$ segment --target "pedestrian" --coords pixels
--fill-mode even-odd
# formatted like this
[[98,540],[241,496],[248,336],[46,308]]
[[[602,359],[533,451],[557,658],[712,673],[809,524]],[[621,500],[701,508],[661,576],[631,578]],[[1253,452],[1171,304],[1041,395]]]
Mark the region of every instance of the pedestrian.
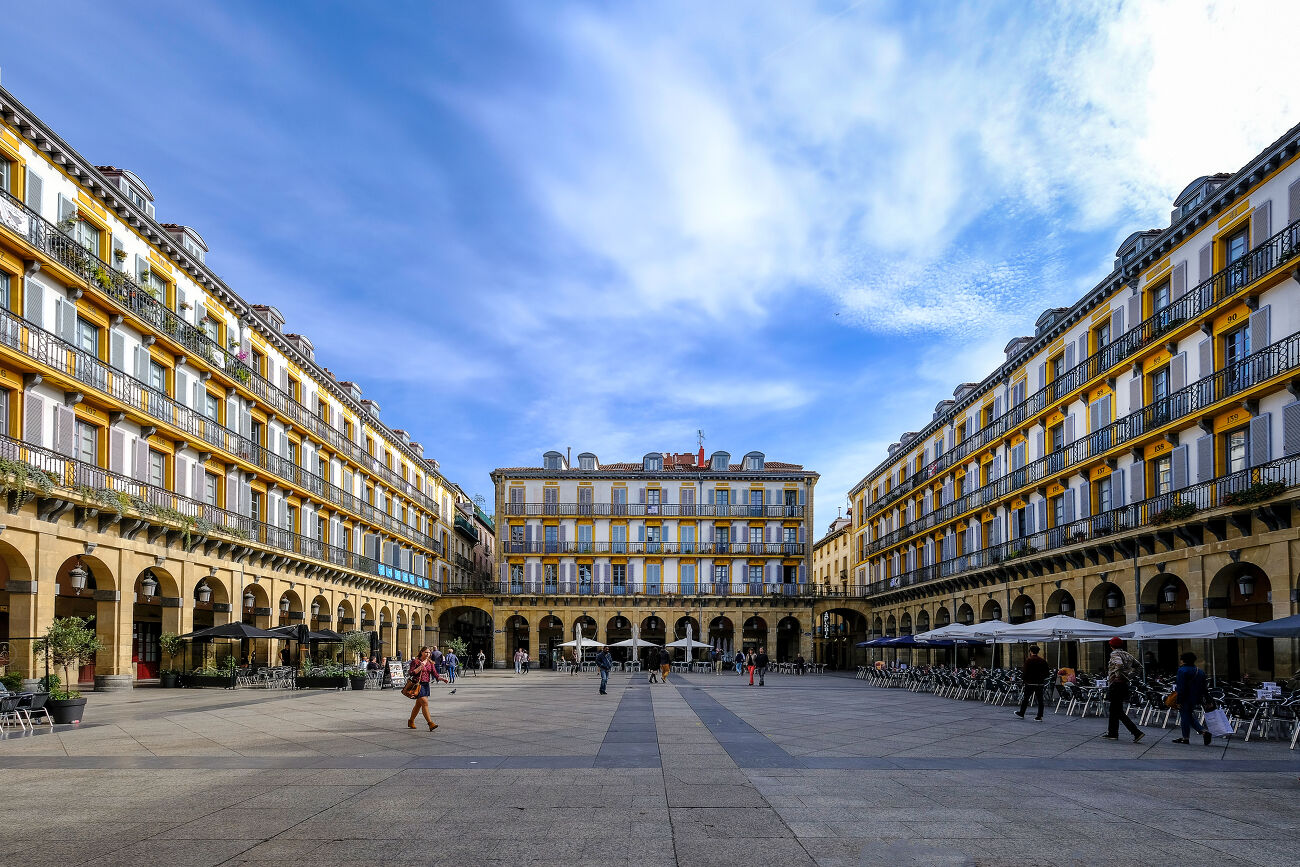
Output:
[[659,663],[658,650],[652,647],[647,651],[646,666],[649,675],[647,682],[651,684],[658,682],[659,677]]
[[711,659],[713,663],[713,667],[715,676],[720,675],[723,663],[721,651],[716,647],[711,650]]
[[522,650],[522,673],[526,675],[529,671],[530,660],[528,650]]
[[796,669],[800,674],[804,673],[805,664],[805,660],[801,653],[796,657],[795,662]]
[[372,654],[366,667],[368,671],[377,671],[381,670],[377,654]]
[[1130,694],[1130,679],[1136,674],[1140,667],[1137,661],[1124,649],[1125,643],[1122,638],[1114,637],[1109,640],[1111,651],[1108,662],[1107,697],[1109,705],[1108,731],[1102,738],[1112,740],[1118,740],[1118,729],[1121,722],[1133,736],[1135,743],[1139,743],[1145,735],[1127,715],[1126,704]]
[[607,694],[607,687],[609,675],[612,668],[612,657],[608,647],[602,646],[600,651],[597,655],[595,661],[599,671],[600,679],[600,686],[599,693],[603,695]]
[[759,686],[765,686],[765,674],[770,662],[765,647],[759,647],[755,662],[759,678]]
[[484,670],[486,657],[484,651],[480,650],[477,655],[477,668],[480,673]]
[[522,656],[523,652],[521,647],[517,649],[513,656],[514,668],[516,675],[521,674],[522,660]]
[[418,657],[410,662],[408,673],[417,676],[419,683],[419,690],[408,723],[408,728],[414,729],[416,716],[421,713],[428,725],[429,732],[435,730],[438,726],[432,719],[429,712],[428,698],[431,679],[437,679],[436,668],[432,660],[429,647],[425,646],[420,649]]
[[280,652],[281,666],[289,666],[291,663],[291,653],[287,645],[281,649]]
[[1196,665],[1197,655],[1190,651],[1182,654],[1180,659],[1183,664],[1178,668],[1175,681],[1175,693],[1179,709],[1182,738],[1173,739],[1172,743],[1189,744],[1190,731],[1194,730],[1201,734],[1205,746],[1211,746],[1212,736],[1208,729],[1203,727],[1195,718],[1195,709],[1206,700],[1208,695],[1206,673]]
[[745,654],[745,666],[749,675],[749,685],[754,687],[754,675],[756,664],[756,654],[752,649]]
[[459,660],[454,651],[449,645],[448,651],[444,655],[444,661],[446,665],[449,679],[448,683],[454,683],[457,675],[457,669]]
[[1027,656],[1022,667],[1023,675],[1023,693],[1021,703],[1016,715],[1024,719],[1031,697],[1035,697],[1037,710],[1036,721],[1042,721],[1044,709],[1044,687],[1047,681],[1049,673],[1049,666],[1045,659],[1039,655],[1040,648],[1036,645],[1030,645]]
[[671,657],[669,651],[665,648],[661,648],[658,652],[658,658],[661,682],[665,684],[668,683],[668,676],[671,670]]
[[737,674],[743,676],[744,671],[745,655],[743,648],[737,650],[734,655],[734,666]]

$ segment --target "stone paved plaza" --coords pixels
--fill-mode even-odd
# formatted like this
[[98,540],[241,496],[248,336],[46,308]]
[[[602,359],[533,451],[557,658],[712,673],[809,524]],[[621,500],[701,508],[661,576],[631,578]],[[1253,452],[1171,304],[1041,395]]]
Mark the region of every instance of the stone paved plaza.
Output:
[[609,696],[598,696],[594,675],[489,673],[434,692],[435,732],[404,727],[410,703],[395,692],[161,691],[91,695],[85,725],[0,740],[1,846],[24,864],[231,864],[265,862],[328,864],[914,864],[1293,864],[1300,823],[1300,758],[1277,741],[1207,747],[1170,744],[1171,731],[1152,728],[1142,745],[1100,741],[1105,720],[1048,716],[1044,723],[1017,720],[1009,709],[870,687],[849,677],[773,677],[765,689],[748,688],[735,674],[675,676],[669,685],[647,685],[642,675],[614,674]]

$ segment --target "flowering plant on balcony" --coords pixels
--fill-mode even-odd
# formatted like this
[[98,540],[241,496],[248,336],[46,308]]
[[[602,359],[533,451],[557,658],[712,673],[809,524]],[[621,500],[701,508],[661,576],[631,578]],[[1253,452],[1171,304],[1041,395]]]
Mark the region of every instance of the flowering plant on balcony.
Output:
[[1195,504],[1189,502],[1185,503],[1178,503],[1153,515],[1150,523],[1157,525],[1163,525],[1186,519],[1197,511]]
[[1259,502],[1270,499],[1282,493],[1286,487],[1284,481],[1256,483],[1245,489],[1225,494],[1222,501],[1224,505],[1244,505]]
[[[240,362],[247,363],[249,357],[248,353],[244,351],[240,351],[235,355]],[[236,343],[232,342],[231,347],[233,349],[239,345]]]
[[123,261],[127,258],[127,253],[124,248],[114,248],[113,253],[114,257],[119,263]]

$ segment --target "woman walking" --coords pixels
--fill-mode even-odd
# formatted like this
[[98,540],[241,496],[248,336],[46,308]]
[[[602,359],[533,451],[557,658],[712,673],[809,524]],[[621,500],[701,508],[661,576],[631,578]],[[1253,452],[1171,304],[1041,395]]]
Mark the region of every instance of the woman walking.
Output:
[[1181,738],[1173,739],[1173,743],[1188,744],[1190,732],[1193,729],[1202,735],[1204,746],[1210,746],[1212,742],[1211,733],[1195,720],[1195,709],[1207,699],[1207,687],[1206,676],[1203,670],[1196,666],[1197,657],[1195,653],[1185,651],[1180,658],[1182,664],[1177,671],[1175,685],[1176,694],[1179,707],[1181,730]]
[[430,656],[430,650],[428,646],[422,646],[417,657],[410,662],[408,673],[418,677],[419,689],[412,712],[408,721],[408,728],[414,729],[417,715],[422,714],[429,727],[429,731],[435,730],[438,726],[431,718],[429,711],[428,699],[430,692],[430,686],[431,678],[438,678],[435,665]]

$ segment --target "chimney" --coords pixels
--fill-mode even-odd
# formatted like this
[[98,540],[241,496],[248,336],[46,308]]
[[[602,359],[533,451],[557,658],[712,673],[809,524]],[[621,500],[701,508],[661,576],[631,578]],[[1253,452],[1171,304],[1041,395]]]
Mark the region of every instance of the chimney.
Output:
[[705,452],[703,446],[701,445],[698,451],[697,466],[703,468],[706,464]]
[[571,447],[566,447],[566,467],[571,466]]

